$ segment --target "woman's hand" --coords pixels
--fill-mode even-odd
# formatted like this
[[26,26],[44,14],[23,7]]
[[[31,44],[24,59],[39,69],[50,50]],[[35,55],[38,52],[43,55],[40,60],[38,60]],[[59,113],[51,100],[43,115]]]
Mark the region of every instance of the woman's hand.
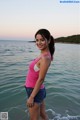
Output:
[[30,96],[27,101],[27,106],[29,107],[33,107],[34,103],[34,98],[31,96]]

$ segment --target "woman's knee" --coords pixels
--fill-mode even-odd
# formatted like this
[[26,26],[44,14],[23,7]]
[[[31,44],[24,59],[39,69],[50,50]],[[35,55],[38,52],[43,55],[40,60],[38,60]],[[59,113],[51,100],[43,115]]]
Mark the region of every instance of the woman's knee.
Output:
[[48,120],[48,117],[45,110],[45,105],[44,101],[43,101],[40,107],[40,115],[42,119],[43,120]]
[[39,110],[39,106],[35,103],[33,107],[29,108],[30,120],[40,120],[38,119],[40,114]]
[[48,120],[48,117],[46,113],[44,113],[40,112],[40,116],[42,119],[43,120]]

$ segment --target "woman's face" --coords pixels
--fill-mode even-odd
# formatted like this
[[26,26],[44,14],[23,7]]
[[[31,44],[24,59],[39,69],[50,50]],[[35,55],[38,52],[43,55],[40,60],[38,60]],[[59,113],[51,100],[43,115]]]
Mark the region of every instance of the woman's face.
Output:
[[36,44],[39,49],[39,50],[43,50],[49,47],[48,46],[49,43],[46,38],[44,38],[39,34],[37,34],[36,37]]

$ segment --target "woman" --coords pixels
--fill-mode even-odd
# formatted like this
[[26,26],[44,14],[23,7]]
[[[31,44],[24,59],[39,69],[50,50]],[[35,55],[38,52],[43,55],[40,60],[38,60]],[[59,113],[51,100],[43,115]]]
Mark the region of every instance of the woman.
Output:
[[26,79],[25,86],[27,93],[28,97],[27,104],[29,110],[30,116],[30,120],[39,120],[40,116],[41,118],[41,120],[48,120],[48,116],[46,114],[45,109],[45,105],[44,100],[46,96],[46,92],[45,87],[43,83],[47,72],[53,58],[53,56],[55,49],[54,44],[54,40],[50,33],[47,29],[41,29],[37,31],[35,35],[36,44],[39,50],[41,51],[39,57],[38,57],[30,63],[29,69]]

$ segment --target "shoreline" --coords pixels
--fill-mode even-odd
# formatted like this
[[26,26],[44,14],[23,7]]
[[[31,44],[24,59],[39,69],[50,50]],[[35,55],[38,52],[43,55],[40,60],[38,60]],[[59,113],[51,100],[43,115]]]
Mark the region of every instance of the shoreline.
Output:
[[76,43],[72,42],[73,43],[69,42],[56,42],[54,43],[58,43],[69,44],[80,44],[80,43]]

